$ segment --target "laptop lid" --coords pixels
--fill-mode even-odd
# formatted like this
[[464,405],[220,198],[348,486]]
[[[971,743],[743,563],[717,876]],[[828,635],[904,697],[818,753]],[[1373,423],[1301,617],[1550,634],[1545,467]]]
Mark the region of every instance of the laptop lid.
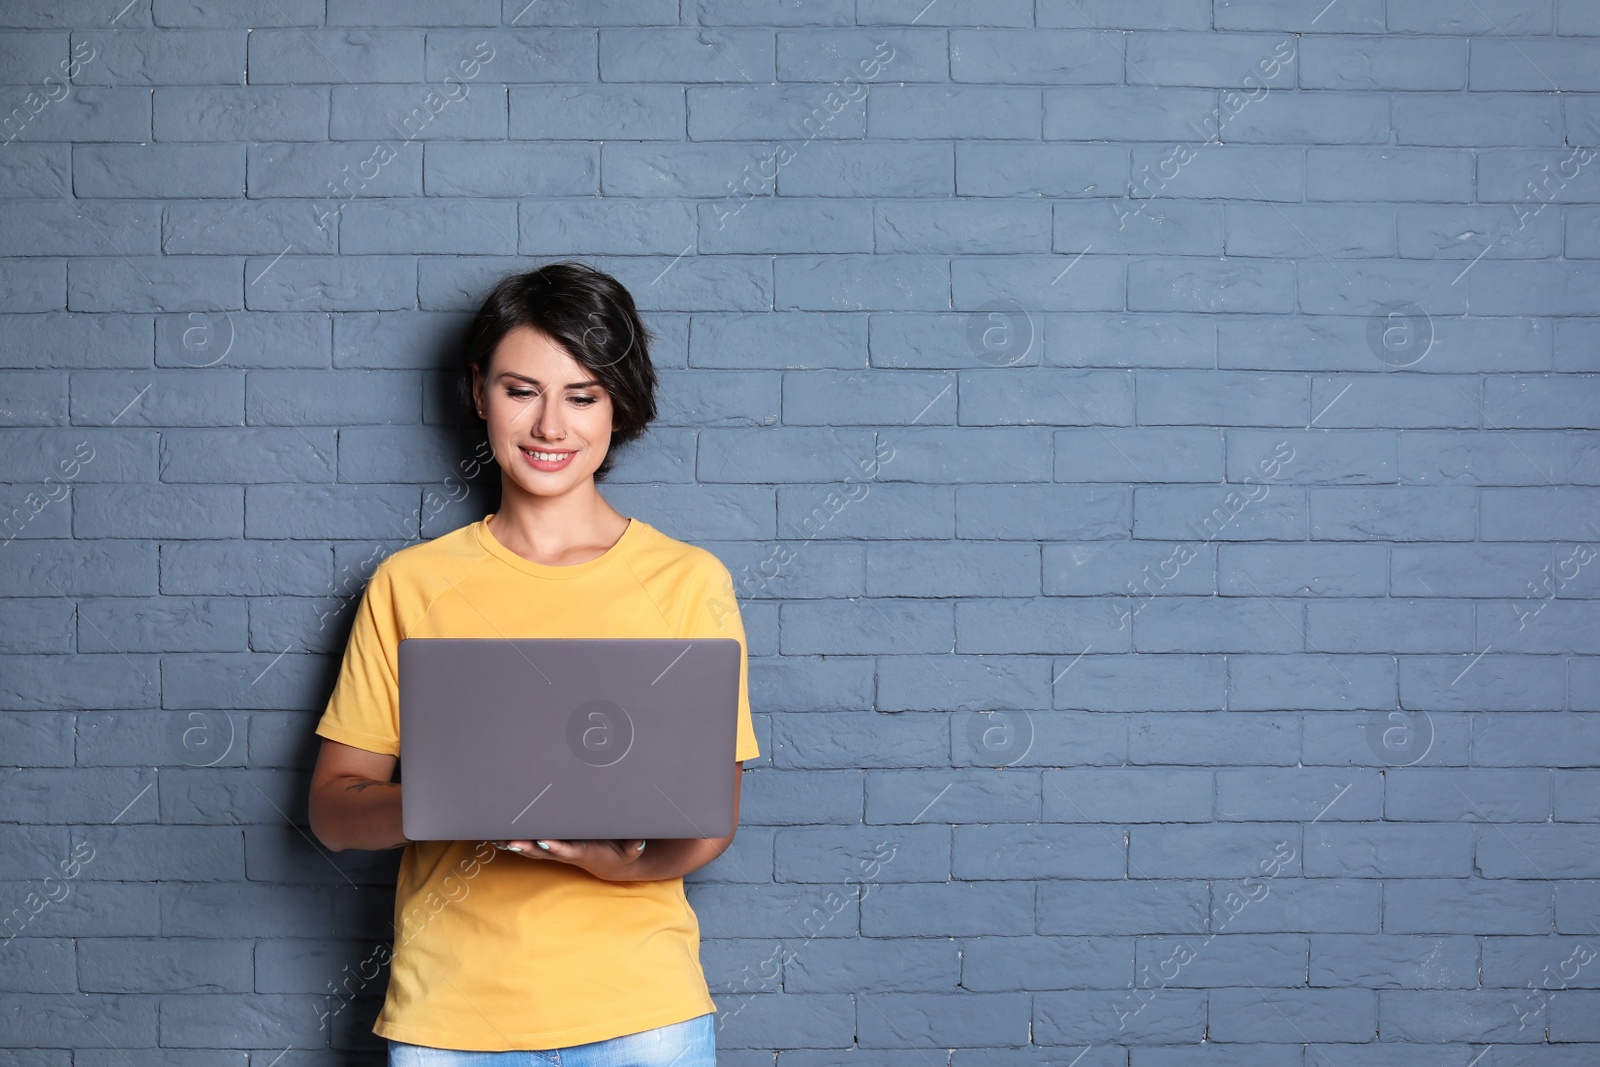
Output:
[[406,638],[398,644],[403,832],[412,840],[704,838],[733,832],[733,793],[741,645],[732,638]]

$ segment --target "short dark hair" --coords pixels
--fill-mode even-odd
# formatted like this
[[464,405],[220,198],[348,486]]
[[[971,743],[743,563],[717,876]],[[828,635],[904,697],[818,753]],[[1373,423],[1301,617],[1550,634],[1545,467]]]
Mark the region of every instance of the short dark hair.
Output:
[[616,447],[640,438],[657,415],[655,396],[658,380],[648,349],[657,336],[644,325],[630,292],[611,275],[582,263],[567,260],[501,278],[488,293],[472,319],[460,351],[457,373],[459,395],[469,419],[476,414],[472,385],[474,367],[486,381],[492,353],[507,334],[518,327],[531,327],[550,338],[602,383],[613,402],[611,448],[594,475],[599,481],[612,470]]

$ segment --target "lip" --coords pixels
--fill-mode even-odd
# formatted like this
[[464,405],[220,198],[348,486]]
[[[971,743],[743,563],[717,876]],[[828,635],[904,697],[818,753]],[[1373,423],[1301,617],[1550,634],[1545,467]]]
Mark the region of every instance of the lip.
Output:
[[547,461],[535,459],[528,451],[519,446],[519,448],[529,466],[541,472],[555,472],[563,469],[571,463],[576,451],[566,451],[562,459],[558,461]]

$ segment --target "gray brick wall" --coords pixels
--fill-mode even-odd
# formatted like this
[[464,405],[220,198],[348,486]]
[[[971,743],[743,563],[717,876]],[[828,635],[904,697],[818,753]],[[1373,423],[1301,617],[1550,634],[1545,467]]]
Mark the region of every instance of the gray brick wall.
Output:
[[615,506],[718,553],[740,582],[762,759],[745,778],[742,831],[725,857],[690,877],[724,1064],[1153,1067],[1580,1067],[1600,1060],[1600,308],[1600,11],[1590,0],[455,0],[10,1],[0,22],[0,1060],[23,1067],[317,1067],[383,1061],[370,1027],[384,984],[395,855],[324,852],[305,832],[313,736],[357,599],[378,558],[491,511],[495,484],[448,404],[447,342],[493,278],[554,258],[578,256],[622,278],[661,337],[662,417],[605,489]]

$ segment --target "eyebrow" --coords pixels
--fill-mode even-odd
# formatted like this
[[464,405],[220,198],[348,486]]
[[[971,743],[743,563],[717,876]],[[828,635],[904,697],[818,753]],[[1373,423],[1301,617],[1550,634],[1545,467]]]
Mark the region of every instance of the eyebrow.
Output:
[[[508,371],[504,371],[500,376],[501,379],[512,378],[527,382],[536,385],[543,385],[538,379]],[[583,381],[567,383],[566,389],[581,388],[604,385],[598,380],[591,379]]]

